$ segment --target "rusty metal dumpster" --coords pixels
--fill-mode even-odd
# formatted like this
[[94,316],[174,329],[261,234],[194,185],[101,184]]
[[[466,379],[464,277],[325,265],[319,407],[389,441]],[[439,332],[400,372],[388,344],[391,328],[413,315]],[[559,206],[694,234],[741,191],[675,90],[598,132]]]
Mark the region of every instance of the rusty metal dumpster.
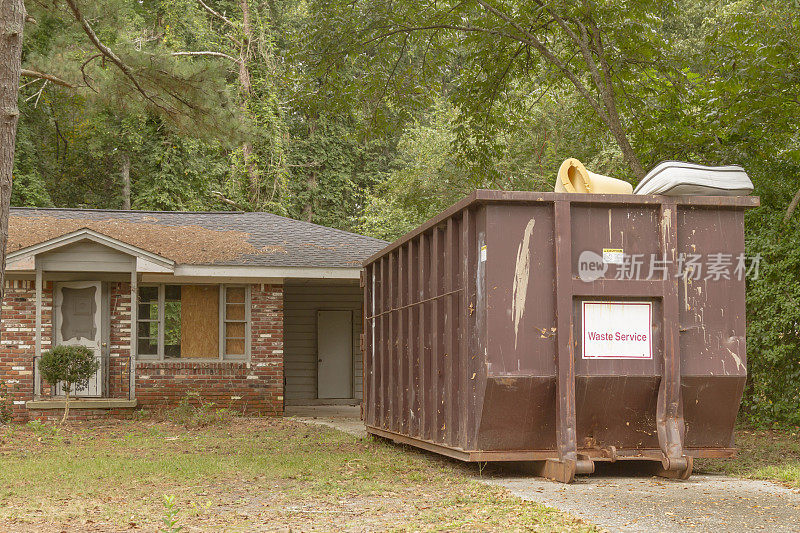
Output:
[[756,197],[680,197],[477,191],[364,262],[363,415],[367,432],[466,461],[524,462],[546,477],[570,483],[576,474],[593,472],[595,461],[657,460],[664,476],[688,478],[694,457],[725,458],[733,455],[733,430],[746,378],[744,272],[748,267],[744,253],[743,211],[760,203]]

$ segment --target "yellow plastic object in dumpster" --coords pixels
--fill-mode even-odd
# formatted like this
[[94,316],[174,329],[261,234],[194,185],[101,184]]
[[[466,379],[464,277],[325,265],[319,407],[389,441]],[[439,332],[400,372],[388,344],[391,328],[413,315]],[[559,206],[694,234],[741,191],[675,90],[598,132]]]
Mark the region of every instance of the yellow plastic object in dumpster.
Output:
[[631,184],[622,180],[598,174],[588,171],[578,159],[570,158],[563,162],[559,170],[554,190],[556,192],[581,193],[608,194],[633,194],[633,188]]

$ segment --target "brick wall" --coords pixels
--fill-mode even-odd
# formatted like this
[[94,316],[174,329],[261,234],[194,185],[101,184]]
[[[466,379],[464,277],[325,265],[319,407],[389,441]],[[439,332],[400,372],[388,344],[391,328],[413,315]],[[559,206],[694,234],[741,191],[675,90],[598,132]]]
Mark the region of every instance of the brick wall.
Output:
[[[11,397],[14,418],[18,420],[28,419],[24,402],[33,398],[34,387],[33,383],[35,343],[35,282],[31,280],[6,280],[0,325],[0,377]],[[42,304],[42,317],[43,331],[41,340],[43,350],[49,349],[51,340],[52,292],[52,283],[46,282],[43,287]]]
[[[151,409],[177,405],[186,395],[251,414],[280,415],[283,410],[283,286],[252,284],[251,289],[251,361],[225,361],[203,362],[177,361],[157,362],[137,361],[136,397],[141,407]],[[27,412],[24,401],[33,399],[33,368],[35,316],[35,287],[33,281],[7,281],[0,332],[0,377],[12,394],[15,419],[23,421],[29,418],[49,417],[49,412]],[[129,398],[130,334],[130,283],[110,283],[110,325],[109,396],[115,398]],[[43,329],[42,350],[49,349],[52,332],[52,282],[44,285],[42,316]],[[83,412],[72,409],[71,418],[94,418],[101,415],[116,416],[123,413],[114,411]]]
[[136,367],[136,396],[140,406],[150,409],[176,405],[187,396],[193,401],[213,402],[218,406],[258,415],[280,415],[283,411],[283,295],[282,286],[253,284],[251,288],[251,361],[218,361],[208,362],[174,361],[157,362],[139,361]]
[[130,376],[130,324],[131,312],[130,283],[109,283],[109,307],[110,321],[109,344],[109,396],[115,398],[129,398]]

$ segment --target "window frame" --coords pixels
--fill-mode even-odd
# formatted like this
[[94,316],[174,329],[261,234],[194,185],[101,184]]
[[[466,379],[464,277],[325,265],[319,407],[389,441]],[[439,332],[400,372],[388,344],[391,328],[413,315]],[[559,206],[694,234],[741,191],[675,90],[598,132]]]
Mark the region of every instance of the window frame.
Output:
[[[249,360],[251,351],[251,302],[250,285],[236,284],[220,284],[220,288],[219,295],[220,299],[219,310],[219,354],[220,360],[235,361],[240,361]],[[234,354],[228,355],[226,351],[226,325],[229,323],[244,323],[244,354]],[[245,320],[233,319],[227,319],[227,293],[230,288],[244,288],[244,300]]]
[[[136,360],[147,362],[165,362],[170,363],[235,361],[242,362],[249,361],[251,356],[251,286],[247,284],[199,283],[143,283],[139,285],[139,289],[146,287],[157,287],[158,295],[157,299],[158,313],[157,319],[141,319],[137,312],[136,330],[131,334],[135,336],[137,346]],[[166,285],[193,286],[210,285],[219,287],[219,306],[217,319],[219,330],[219,345],[217,357],[197,358],[165,358],[165,327]],[[226,342],[225,332],[227,323],[245,323],[244,354],[226,354]],[[156,321],[158,326],[157,345],[157,354],[141,354],[138,349],[139,335],[139,325],[152,323]],[[230,288],[244,288],[244,298],[245,316],[244,320],[227,318],[227,293]],[[139,291],[137,291],[137,306],[142,303],[139,299]]]
[[[164,307],[162,303],[164,300],[164,284],[141,284],[138,289],[136,295],[137,315],[136,328],[132,335],[135,335],[136,343],[136,354],[137,360],[155,361],[159,360],[163,360],[163,340],[164,318]],[[157,318],[142,319],[138,306],[143,303],[140,299],[140,293],[141,289],[147,287],[155,287],[157,290],[156,302],[157,308]],[[145,323],[149,325],[155,322],[157,326],[156,347],[156,354],[142,354],[139,349],[139,342],[140,338],[151,338],[150,336],[146,337],[140,337],[139,332],[139,328],[140,324]],[[149,299],[148,303],[153,301]]]

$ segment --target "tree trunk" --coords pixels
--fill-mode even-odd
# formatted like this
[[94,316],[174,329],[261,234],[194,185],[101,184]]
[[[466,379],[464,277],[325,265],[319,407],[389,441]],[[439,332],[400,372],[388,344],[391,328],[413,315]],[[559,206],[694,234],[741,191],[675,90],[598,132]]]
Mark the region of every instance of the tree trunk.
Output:
[[798,203],[800,203],[800,189],[795,194],[789,205],[785,214],[784,221],[786,223],[789,221],[794,211],[797,207]]
[[65,388],[65,408],[63,416],[60,424],[64,424],[67,420],[69,414],[70,400],[70,390]]
[[[248,67],[248,60],[250,56],[250,48],[253,41],[252,28],[250,16],[249,0],[239,0],[239,5],[242,12],[242,28],[243,36],[239,60],[239,72],[238,79],[242,96],[242,107],[246,115],[248,114],[247,104],[252,92],[251,74]],[[253,144],[246,140],[242,147],[245,168],[247,173],[250,198],[253,203],[258,202],[259,190],[259,178],[258,169],[253,158]]]
[[258,168],[253,157],[253,146],[249,141],[245,141],[242,146],[243,158],[247,175],[251,203],[257,203],[259,198],[259,179]]
[[130,158],[127,152],[122,152],[121,157],[121,166],[122,188],[123,204],[122,208],[125,210],[131,210],[131,192],[130,169]]
[[606,105],[608,111],[609,121],[608,125],[610,130],[622,152],[623,158],[627,163],[640,182],[645,176],[646,172],[638,156],[630,143],[629,139],[622,124],[618,113],[615,106],[611,109]]
[[17,125],[19,113],[18,102],[23,32],[26,12],[23,0],[0,0],[0,302],[4,293],[6,248],[8,237],[8,226]]
[[307,189],[309,197],[308,201],[304,207],[303,212],[303,218],[308,222],[312,222],[313,217],[314,213],[313,207],[313,203],[315,191],[317,185],[316,174],[316,170],[314,170],[309,173],[307,180]]

